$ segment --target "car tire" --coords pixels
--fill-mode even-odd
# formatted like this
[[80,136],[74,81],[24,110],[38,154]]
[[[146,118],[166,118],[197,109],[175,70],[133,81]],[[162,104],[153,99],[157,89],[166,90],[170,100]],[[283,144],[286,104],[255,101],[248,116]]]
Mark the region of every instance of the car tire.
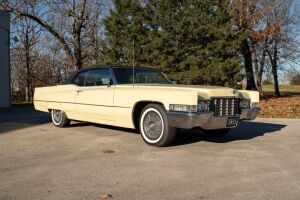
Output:
[[64,111],[60,110],[53,110],[55,109],[51,110],[51,115],[52,123],[57,127],[62,127],[60,128],[67,127],[70,123],[70,121],[66,115]]
[[221,129],[214,129],[208,130],[204,130],[203,129],[204,133],[212,134],[216,136],[222,136],[228,134],[231,129],[229,128],[225,128]]
[[144,141],[148,144],[154,146],[160,147],[169,145],[173,140],[175,136],[176,130],[176,128],[168,126],[168,121],[165,109],[161,106],[157,104],[150,104],[146,106],[145,106],[141,113],[139,121],[139,127],[141,135]]

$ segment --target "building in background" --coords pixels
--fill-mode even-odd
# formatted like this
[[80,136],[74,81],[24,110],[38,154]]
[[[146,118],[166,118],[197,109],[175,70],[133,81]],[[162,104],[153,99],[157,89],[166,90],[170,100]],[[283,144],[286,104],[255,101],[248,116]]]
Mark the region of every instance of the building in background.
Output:
[[10,75],[10,61],[9,48],[10,34],[9,19],[9,15],[7,12],[0,10],[0,108],[7,107],[11,106],[10,105]]

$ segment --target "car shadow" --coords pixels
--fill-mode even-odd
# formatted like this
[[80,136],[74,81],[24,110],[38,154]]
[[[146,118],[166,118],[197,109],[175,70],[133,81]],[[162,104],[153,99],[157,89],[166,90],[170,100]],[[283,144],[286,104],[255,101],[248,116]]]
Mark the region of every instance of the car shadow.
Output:
[[226,143],[234,141],[243,140],[248,140],[265,135],[266,134],[276,133],[287,126],[282,124],[269,123],[249,121],[243,121],[239,123],[238,127],[234,128],[228,133],[224,135],[218,135],[211,133],[204,133],[201,129],[185,130],[181,129],[177,131],[176,137],[174,142],[172,146],[176,146],[189,144],[204,141],[216,143]]
[[[278,131],[287,126],[282,124],[260,122],[252,121],[243,121],[239,123],[239,126],[231,130],[228,134],[221,136],[216,135],[212,134],[204,133],[200,130],[181,130],[177,131],[176,137],[174,141],[171,146],[176,146],[189,144],[204,141],[218,143],[225,143],[240,140],[249,140],[256,137],[262,136],[266,134],[279,133]],[[36,111],[30,106],[24,106],[20,107],[15,107],[4,109],[0,109],[0,134],[7,133],[14,130],[21,129],[44,124],[51,122],[50,115],[46,113]],[[111,129],[128,133],[139,134],[138,130],[131,129],[112,126],[107,125],[103,125],[85,122],[72,122],[69,128],[92,126],[100,128]]]
[[81,127],[92,126],[100,128],[116,130],[117,131],[127,132],[137,134],[139,134],[139,131],[134,129],[120,127],[107,125],[101,124],[99,124],[87,122],[73,121],[67,128]]
[[[195,129],[189,130],[179,129],[176,134],[175,140],[173,142],[170,146],[177,146],[190,144],[199,142],[204,141],[216,143],[226,143],[234,141],[243,140],[248,140],[265,135],[265,134],[278,133],[278,131],[282,129],[287,126],[282,124],[260,122],[248,121],[243,121],[239,123],[238,127],[231,129],[230,132],[224,135],[218,135],[211,133],[205,133],[200,129]],[[140,134],[138,130],[119,127],[92,123],[86,122],[74,122],[69,126],[70,128],[77,127],[93,126],[95,127],[114,130],[119,131],[136,134]]]

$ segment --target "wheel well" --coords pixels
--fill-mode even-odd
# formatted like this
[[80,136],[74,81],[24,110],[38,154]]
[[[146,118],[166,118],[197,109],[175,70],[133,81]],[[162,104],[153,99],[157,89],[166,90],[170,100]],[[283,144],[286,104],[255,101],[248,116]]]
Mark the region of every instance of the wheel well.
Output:
[[161,105],[164,109],[164,105],[160,102],[150,101],[139,101],[141,102],[137,102],[134,106],[132,116],[133,121],[135,129],[139,129],[139,120],[142,110],[149,104],[156,104]]

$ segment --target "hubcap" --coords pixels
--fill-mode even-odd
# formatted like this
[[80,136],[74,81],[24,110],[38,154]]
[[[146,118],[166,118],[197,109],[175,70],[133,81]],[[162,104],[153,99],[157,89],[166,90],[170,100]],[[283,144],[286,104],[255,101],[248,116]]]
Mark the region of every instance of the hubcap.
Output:
[[53,110],[53,119],[56,123],[60,123],[62,115],[61,111],[57,110]]
[[145,134],[149,139],[154,140],[159,138],[162,133],[162,129],[163,125],[162,122],[163,124],[161,117],[158,115],[159,114],[153,111],[149,111],[145,116],[143,124],[143,127]]

